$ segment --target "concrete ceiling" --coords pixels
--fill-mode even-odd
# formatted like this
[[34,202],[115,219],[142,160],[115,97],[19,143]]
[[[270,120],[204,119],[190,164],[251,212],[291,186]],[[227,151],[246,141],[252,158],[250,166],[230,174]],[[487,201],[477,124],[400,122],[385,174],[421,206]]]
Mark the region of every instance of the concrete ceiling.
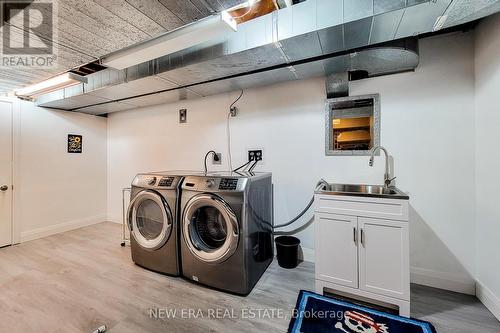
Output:
[[[53,42],[58,54],[57,65],[49,70],[29,68],[18,66],[14,68],[0,67],[0,93],[5,93],[26,85],[43,80],[53,75],[95,60],[104,55],[142,41],[221,11],[245,2],[245,0],[53,0],[56,6],[57,18],[53,36],[48,28],[42,38],[46,42]],[[0,36],[4,33],[6,27],[10,29],[11,43],[23,40],[24,27],[20,21],[14,18],[3,24],[0,28]],[[41,18],[34,15],[30,19],[30,25],[35,26],[40,23]],[[32,5],[45,0],[34,0]]]

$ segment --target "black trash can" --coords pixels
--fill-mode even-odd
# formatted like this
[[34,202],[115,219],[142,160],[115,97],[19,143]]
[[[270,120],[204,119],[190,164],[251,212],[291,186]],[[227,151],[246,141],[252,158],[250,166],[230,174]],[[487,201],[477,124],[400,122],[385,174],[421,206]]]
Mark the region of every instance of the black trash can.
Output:
[[280,236],[275,239],[276,244],[277,256],[279,265],[284,268],[291,269],[297,267],[298,263],[298,252],[300,241],[298,238],[291,236]]

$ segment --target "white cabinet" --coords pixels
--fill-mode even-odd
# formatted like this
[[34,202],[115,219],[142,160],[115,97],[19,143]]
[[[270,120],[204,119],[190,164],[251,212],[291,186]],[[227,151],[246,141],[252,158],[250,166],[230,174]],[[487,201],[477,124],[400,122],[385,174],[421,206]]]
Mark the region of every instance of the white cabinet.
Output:
[[401,315],[409,316],[410,300],[408,205],[408,201],[400,199],[384,199],[328,195],[316,195],[315,229],[316,251],[316,288],[318,293],[328,292],[377,304],[382,306],[397,307]]
[[409,281],[408,224],[404,222],[358,217],[358,225],[361,235],[361,240],[359,250],[359,288],[371,292],[392,297],[396,297],[404,300],[409,299]]
[[[357,218],[350,216],[318,213],[316,217],[316,234],[317,246],[323,250],[317,253],[316,264],[316,278],[326,281],[354,288],[358,288],[358,259],[357,234]],[[322,235],[329,235],[332,237],[322,237]]]

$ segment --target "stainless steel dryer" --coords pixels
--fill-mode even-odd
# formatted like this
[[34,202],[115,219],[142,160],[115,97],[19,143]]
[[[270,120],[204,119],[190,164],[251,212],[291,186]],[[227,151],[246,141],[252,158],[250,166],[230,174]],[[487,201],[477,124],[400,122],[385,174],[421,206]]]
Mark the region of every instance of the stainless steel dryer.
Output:
[[205,176],[189,176],[185,178],[181,188],[181,251],[182,273],[186,278],[214,288],[238,294],[246,295],[250,292],[273,259],[273,220],[272,177],[271,173],[213,173]]
[[138,265],[154,271],[175,276],[180,276],[180,262],[178,246],[179,231],[178,226],[179,190],[183,177],[178,175],[172,175],[168,173],[153,173],[149,174],[140,174],[135,177],[132,183],[131,194],[131,200],[127,214],[130,233],[132,259]]

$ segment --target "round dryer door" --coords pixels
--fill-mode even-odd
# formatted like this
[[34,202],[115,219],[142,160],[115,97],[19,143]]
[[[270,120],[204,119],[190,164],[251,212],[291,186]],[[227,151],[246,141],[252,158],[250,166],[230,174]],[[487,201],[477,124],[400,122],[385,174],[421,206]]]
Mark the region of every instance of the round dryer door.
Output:
[[128,214],[128,223],[131,234],[139,245],[145,249],[151,250],[155,250],[163,246],[169,238],[172,230],[172,225],[173,221],[170,209],[164,199],[158,193],[148,190],[144,190],[137,195],[130,204]]
[[219,263],[225,261],[235,252],[238,245],[239,233],[239,228],[236,216],[230,206],[221,198],[212,194],[199,194],[191,199],[185,207],[183,218],[183,230],[184,240],[191,253],[201,261],[213,263]]

